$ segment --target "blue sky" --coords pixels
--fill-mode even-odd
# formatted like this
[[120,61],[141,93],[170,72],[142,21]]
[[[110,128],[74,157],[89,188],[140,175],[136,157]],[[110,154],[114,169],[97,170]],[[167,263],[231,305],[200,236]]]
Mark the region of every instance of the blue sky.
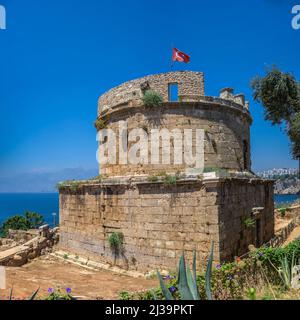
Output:
[[93,122],[96,118],[97,102],[99,95],[122,82],[148,74],[170,71],[170,58],[172,44],[191,55],[191,63],[187,65],[176,65],[177,70],[205,71],[207,95],[217,95],[222,87],[229,86],[236,88],[236,92],[244,92],[251,102],[251,110],[254,120],[251,136],[253,170],[258,170],[276,167],[297,167],[296,161],[292,161],[289,152],[289,142],[284,132],[264,121],[262,108],[251,100],[250,79],[257,74],[263,74],[265,66],[275,64],[285,71],[291,71],[300,80],[300,32],[291,28],[291,8],[297,1],[262,0],[242,1],[215,1],[183,0],[161,1],[129,0],[125,1],[73,0],[0,0],[7,10],[7,31],[0,30],[0,153],[0,174],[37,171],[49,171],[75,167],[96,168],[96,137]]

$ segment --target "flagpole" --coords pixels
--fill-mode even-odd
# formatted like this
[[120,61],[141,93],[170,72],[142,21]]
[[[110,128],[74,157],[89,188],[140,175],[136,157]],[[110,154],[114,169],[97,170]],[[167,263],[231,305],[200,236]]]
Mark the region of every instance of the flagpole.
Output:
[[173,60],[173,53],[174,45],[175,44],[171,43],[171,49],[172,53],[171,60],[171,70],[172,72],[175,62]]

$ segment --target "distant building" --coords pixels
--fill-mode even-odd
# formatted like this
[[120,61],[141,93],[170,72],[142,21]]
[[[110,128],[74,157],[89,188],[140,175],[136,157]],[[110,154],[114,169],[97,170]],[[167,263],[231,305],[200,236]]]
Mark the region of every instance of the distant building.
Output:
[[275,176],[291,175],[295,175],[298,174],[299,170],[294,168],[279,168],[275,169],[275,168],[273,169],[260,172],[257,173],[257,175],[263,178],[271,178]]

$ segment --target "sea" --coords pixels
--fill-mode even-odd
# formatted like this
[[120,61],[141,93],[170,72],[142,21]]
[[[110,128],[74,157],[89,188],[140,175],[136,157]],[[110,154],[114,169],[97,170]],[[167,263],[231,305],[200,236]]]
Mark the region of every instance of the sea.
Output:
[[[28,211],[35,212],[43,215],[45,222],[52,226],[59,224],[59,197],[58,193],[0,193],[0,224],[8,218],[8,217],[16,215],[21,215]],[[300,195],[275,195],[274,200],[276,205],[291,203],[300,200]]]
[[51,226],[58,225],[59,223],[59,197],[58,193],[0,193],[0,223],[1,223],[11,216],[18,215],[23,215],[26,211],[35,212],[43,215],[45,222]]

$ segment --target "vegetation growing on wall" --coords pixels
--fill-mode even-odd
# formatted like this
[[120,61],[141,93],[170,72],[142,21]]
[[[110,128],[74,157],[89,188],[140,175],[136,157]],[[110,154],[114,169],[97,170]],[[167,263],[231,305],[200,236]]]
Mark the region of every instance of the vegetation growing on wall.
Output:
[[148,181],[151,182],[158,182],[159,181],[159,177],[156,175],[150,175],[152,176],[148,176]]
[[59,190],[57,191],[62,191],[63,189],[68,188],[73,192],[79,191],[77,190],[79,189],[81,185],[79,181],[71,180],[73,181],[67,181],[58,183],[56,187]]
[[91,179],[90,181],[102,181],[104,179],[108,178],[108,175],[102,174],[99,175]]
[[116,264],[116,260],[119,255],[122,254],[123,254],[124,248],[123,246],[124,242],[124,236],[122,233],[118,232],[113,232],[108,238],[108,240],[110,248],[111,249],[114,256],[114,264]]
[[164,171],[160,172],[157,172],[159,173],[149,176],[148,177],[148,181],[151,182],[155,182],[162,181],[164,185],[168,186],[172,185],[176,185],[178,181],[179,175],[179,173],[178,173],[175,175],[170,175],[168,174]]
[[163,101],[163,99],[161,95],[155,91],[153,90],[147,90],[144,94],[142,98],[142,100],[145,106],[148,107],[158,107]]
[[212,167],[205,167],[203,171],[203,173],[209,173],[214,172],[220,177],[229,177],[230,175],[229,171],[228,170],[228,169]]
[[99,118],[97,118],[97,119],[94,124],[94,125],[98,132],[99,131],[107,128],[108,124],[106,120]]
[[173,175],[167,175],[165,176],[163,181],[166,186],[170,186],[175,185],[177,184],[177,180],[178,180],[177,176]]
[[246,228],[254,228],[255,226],[255,219],[251,218],[246,218],[244,221],[244,226],[245,224]]

